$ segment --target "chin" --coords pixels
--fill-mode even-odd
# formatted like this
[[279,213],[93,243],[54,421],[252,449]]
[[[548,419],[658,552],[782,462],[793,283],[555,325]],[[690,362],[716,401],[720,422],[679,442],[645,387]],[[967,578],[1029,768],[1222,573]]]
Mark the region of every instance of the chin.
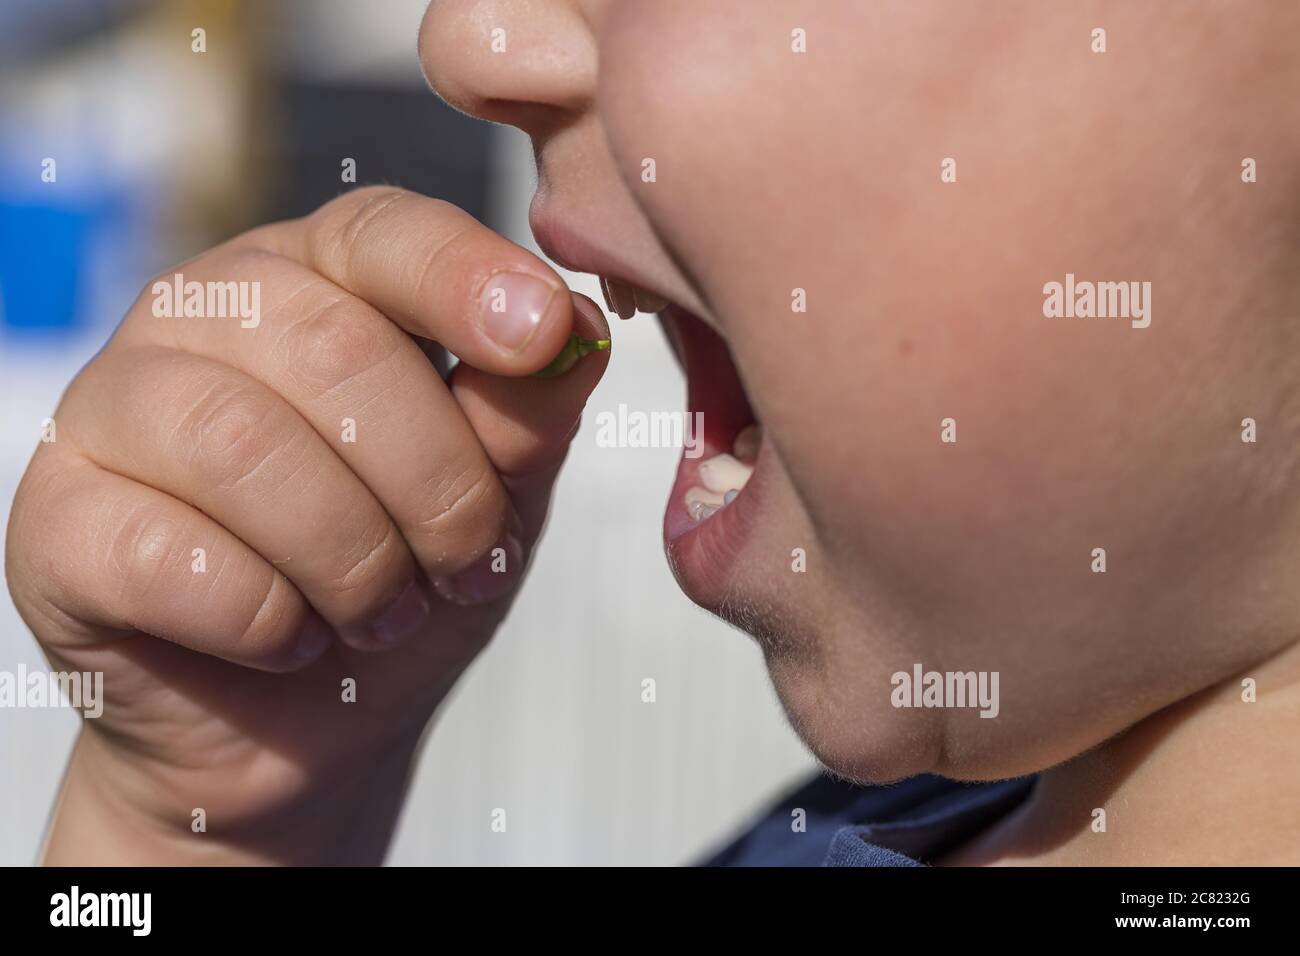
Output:
[[761,645],[772,684],[793,729],[818,760],[832,775],[861,784],[884,785],[926,772],[940,772],[944,754],[945,715],[939,710],[901,710],[892,706],[889,698],[891,669],[880,662],[894,658],[881,647],[864,647],[861,633],[851,635],[827,630],[814,633],[816,626],[809,621],[798,633],[774,633],[768,620],[755,635]]
[[[831,775],[865,785],[887,785],[925,772],[958,781],[979,782],[1007,779],[1042,771],[1097,743],[1081,726],[1076,735],[1048,734],[1041,719],[1024,720],[1012,712],[984,719],[973,709],[899,708],[890,703],[891,677],[896,668],[879,663],[918,656],[919,651],[889,652],[882,646],[864,647],[860,635],[844,635],[829,648],[787,633],[774,635],[765,624],[757,633],[774,687],[793,729]],[[1051,705],[1041,700],[1030,713],[1040,713]]]
[[793,728],[821,764],[833,775],[859,784],[885,785],[922,773],[935,771],[940,732],[931,719],[901,718],[896,711],[882,712],[877,706],[857,705],[828,690],[820,679],[793,673],[790,666],[769,662],[769,668],[775,688]]

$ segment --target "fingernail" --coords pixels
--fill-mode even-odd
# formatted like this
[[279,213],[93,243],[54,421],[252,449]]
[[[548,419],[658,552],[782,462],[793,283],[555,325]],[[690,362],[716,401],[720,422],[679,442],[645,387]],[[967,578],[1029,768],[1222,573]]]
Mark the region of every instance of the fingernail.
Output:
[[420,588],[414,581],[391,606],[372,622],[370,628],[371,634],[376,641],[385,645],[393,645],[422,628],[429,617],[430,604]]
[[536,332],[552,301],[561,289],[531,274],[515,272],[504,272],[493,275],[488,281],[481,296],[480,306],[484,331],[496,343],[509,351],[518,352],[523,350]]
[[498,544],[471,566],[449,577],[435,581],[435,588],[441,596],[453,603],[464,605],[483,604],[501,597],[512,590],[522,570],[523,548],[513,534],[507,533]]
[[292,653],[296,661],[311,661],[322,655],[332,642],[333,636],[331,629],[320,619],[313,615],[303,626],[294,645]]

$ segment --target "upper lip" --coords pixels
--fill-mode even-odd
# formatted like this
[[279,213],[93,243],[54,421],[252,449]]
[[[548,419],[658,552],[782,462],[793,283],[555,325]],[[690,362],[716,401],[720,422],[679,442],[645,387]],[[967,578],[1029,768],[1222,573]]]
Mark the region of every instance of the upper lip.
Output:
[[529,223],[538,244],[544,253],[563,268],[576,272],[588,273],[619,280],[657,294],[672,301],[673,297],[657,287],[630,264],[606,248],[587,239],[583,232],[562,219],[549,215],[538,202],[534,201],[529,210]]

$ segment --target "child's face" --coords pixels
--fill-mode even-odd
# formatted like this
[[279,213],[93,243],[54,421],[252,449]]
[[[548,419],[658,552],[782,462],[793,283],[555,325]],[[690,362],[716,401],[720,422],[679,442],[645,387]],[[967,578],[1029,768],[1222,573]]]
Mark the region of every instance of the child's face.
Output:
[[[441,95],[465,110],[523,127],[536,138],[541,184],[533,212],[540,239],[569,264],[634,280],[692,312],[724,337],[765,438],[755,476],[739,500],[670,547],[688,594],[759,637],[781,697],[803,735],[831,767],[868,780],[930,770],[977,779],[1045,768],[1295,639],[1300,597],[1294,582],[1300,524],[1294,489],[1300,433],[1300,327],[1295,262],[1300,243],[1299,5],[1090,4],[721,0],[533,0],[527,3],[435,0],[421,34],[425,69]],[[895,709],[891,674],[924,670],[1000,672],[1000,714],[983,720],[975,709]],[[1044,317],[1044,284],[1079,281],[1151,283],[1131,318]],[[691,388],[724,419],[740,397],[716,395],[717,375],[696,375]],[[1257,160],[1258,182],[1242,182],[1245,158]],[[1242,442],[1244,418],[1257,422],[1258,442]],[[491,52],[493,28],[504,28],[505,52]],[[792,571],[794,548],[806,551],[807,572]],[[792,51],[794,29],[806,30],[806,53]],[[1106,29],[1106,52],[1095,52],[1094,27]],[[806,311],[793,311],[795,289],[806,290]]]

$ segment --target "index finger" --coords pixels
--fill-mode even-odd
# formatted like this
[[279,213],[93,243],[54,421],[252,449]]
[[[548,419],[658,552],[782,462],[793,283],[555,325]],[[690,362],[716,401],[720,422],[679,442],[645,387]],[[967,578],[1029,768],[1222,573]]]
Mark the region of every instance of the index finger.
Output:
[[571,295],[559,275],[537,256],[488,229],[467,213],[452,204],[392,187],[367,187],[342,195],[303,219],[262,226],[236,241],[291,257],[376,308],[409,333],[436,341],[469,365],[497,375],[523,376],[544,368],[567,343],[572,323]]

